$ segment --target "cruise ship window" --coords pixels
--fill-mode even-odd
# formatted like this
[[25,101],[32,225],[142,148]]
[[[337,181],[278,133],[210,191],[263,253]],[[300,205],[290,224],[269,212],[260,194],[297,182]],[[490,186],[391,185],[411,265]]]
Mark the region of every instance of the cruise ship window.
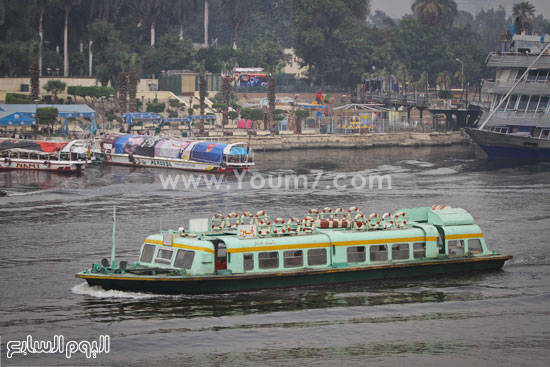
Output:
[[308,265],[310,266],[321,265],[325,265],[327,261],[327,253],[326,249],[311,249],[307,251],[308,259]]
[[536,80],[537,79],[538,71],[539,70],[530,70],[527,77],[527,81],[532,82]]
[[537,112],[545,112],[548,106],[549,101],[550,97],[546,96],[542,96],[540,99],[540,102],[537,108]]
[[279,266],[279,253],[276,251],[272,252],[260,252],[258,255],[258,265],[260,269],[269,269],[278,268]]
[[523,74],[526,70],[525,68],[520,68],[522,69],[518,69],[516,77],[516,80],[520,79]]
[[535,112],[539,103],[539,96],[531,96],[528,106],[528,112]]
[[347,262],[350,263],[362,262],[366,261],[366,257],[365,248],[364,246],[355,246],[351,247],[347,247]]
[[303,251],[301,250],[293,250],[289,251],[284,251],[283,253],[284,265],[285,268],[298,267],[302,267],[303,265]]
[[448,241],[448,247],[449,255],[452,256],[463,256],[464,254],[464,240],[452,240]]
[[518,109],[516,109],[520,112],[524,112],[526,109],[528,104],[529,98],[529,96],[527,95],[522,95],[519,102]]
[[195,252],[193,251],[186,250],[180,249],[177,253],[176,258],[174,262],[174,266],[178,268],[187,269],[191,269],[195,254]]
[[479,239],[469,239],[468,242],[468,252],[470,252],[474,254],[482,253],[483,252],[481,242]]
[[537,78],[537,82],[545,82],[547,79],[549,74],[549,70],[539,70],[539,73]]
[[159,250],[155,259],[155,263],[158,264],[170,265],[172,261],[173,251],[174,250],[160,249]]
[[393,244],[392,247],[392,259],[395,260],[400,260],[409,259],[409,244]]
[[387,246],[385,245],[371,245],[370,248],[370,260],[371,262],[378,261],[385,261],[388,259]]
[[506,108],[507,112],[509,110],[515,110],[517,102],[518,96],[516,95],[511,95],[508,100]]
[[147,263],[151,263],[154,255],[155,247],[154,245],[144,245],[142,253],[140,260],[140,262]]
[[253,254],[251,253],[247,253],[243,254],[243,261],[244,269],[245,271],[249,271],[254,269],[254,263]]

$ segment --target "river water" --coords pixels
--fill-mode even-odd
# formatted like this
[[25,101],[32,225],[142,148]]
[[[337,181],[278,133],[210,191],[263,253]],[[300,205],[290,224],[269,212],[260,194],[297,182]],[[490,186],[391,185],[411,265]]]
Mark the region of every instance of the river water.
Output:
[[[257,152],[255,171],[264,177],[295,174],[306,175],[309,184],[318,179],[317,187],[260,188],[261,176],[246,175],[241,185],[236,177],[228,176],[218,190],[202,183],[195,189],[178,185],[173,189],[162,189],[167,175],[181,173],[159,169],[92,166],[81,177],[28,172],[0,172],[0,188],[10,195],[0,199],[0,293],[1,366],[45,365],[114,366],[199,365],[284,366],[372,365],[493,366],[546,366],[550,356],[550,244],[548,238],[550,211],[550,163],[497,165],[488,161],[472,146],[422,148],[380,148],[369,150],[309,150],[290,152]],[[136,261],[140,245],[146,236],[163,229],[181,227],[188,218],[209,217],[216,212],[268,210],[272,217],[302,216],[311,208],[359,206],[366,213],[437,204],[467,208],[484,231],[490,248],[515,257],[500,271],[348,285],[203,296],[157,296],[92,289],[73,275],[110,254],[112,229],[112,205],[117,204],[117,258]],[[69,359],[61,354],[16,354],[7,359],[7,342],[24,339],[30,334],[34,340],[53,340],[55,335],[63,335],[65,340],[94,341],[101,335],[110,335],[110,351],[89,359],[78,352]],[[354,188],[351,184],[354,176],[368,177],[375,174],[391,176],[391,186]]]

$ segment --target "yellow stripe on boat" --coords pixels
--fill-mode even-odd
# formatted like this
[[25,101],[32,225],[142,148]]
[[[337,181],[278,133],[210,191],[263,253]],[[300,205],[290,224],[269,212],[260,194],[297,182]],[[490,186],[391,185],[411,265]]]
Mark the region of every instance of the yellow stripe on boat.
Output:
[[485,236],[481,233],[474,233],[470,234],[462,234],[446,235],[445,238],[447,240],[466,239],[467,238],[482,238]]

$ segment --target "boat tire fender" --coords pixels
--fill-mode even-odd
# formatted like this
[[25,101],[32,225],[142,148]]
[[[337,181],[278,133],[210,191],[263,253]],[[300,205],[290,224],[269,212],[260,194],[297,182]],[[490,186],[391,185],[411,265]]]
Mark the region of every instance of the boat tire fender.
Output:
[[380,217],[377,213],[371,213],[368,218],[367,223],[367,224],[370,229],[375,229],[379,228],[380,224],[381,224]]
[[11,159],[9,158],[5,158],[4,161],[5,164],[9,166],[11,165]]
[[227,164],[224,162],[223,161],[220,165],[220,167],[222,170],[226,170],[227,168]]
[[51,162],[49,161],[44,161],[44,165],[48,168],[52,167],[51,166]]
[[133,154],[129,154],[128,157],[129,162],[134,163],[134,158]]
[[399,228],[406,226],[407,222],[407,217],[405,212],[403,211],[399,211],[401,212],[396,213],[394,218],[394,222],[396,227]]
[[271,222],[268,220],[261,219],[258,223],[258,234],[260,237],[264,237],[270,234],[271,232]]

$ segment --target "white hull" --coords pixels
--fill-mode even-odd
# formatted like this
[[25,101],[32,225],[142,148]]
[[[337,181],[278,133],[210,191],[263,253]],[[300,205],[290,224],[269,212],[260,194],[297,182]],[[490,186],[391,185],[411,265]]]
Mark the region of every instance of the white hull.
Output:
[[121,165],[137,167],[141,167],[164,168],[185,170],[192,171],[221,172],[231,172],[234,170],[247,170],[254,163],[223,163],[220,165],[208,163],[197,162],[179,159],[166,158],[156,157],[154,158],[136,155],[131,157],[126,154],[107,154],[103,153],[103,162],[109,164]]
[[34,170],[56,172],[62,172],[66,173],[83,171],[86,167],[86,161],[67,161],[45,160],[24,159],[16,158],[5,158],[0,160],[0,170]]

